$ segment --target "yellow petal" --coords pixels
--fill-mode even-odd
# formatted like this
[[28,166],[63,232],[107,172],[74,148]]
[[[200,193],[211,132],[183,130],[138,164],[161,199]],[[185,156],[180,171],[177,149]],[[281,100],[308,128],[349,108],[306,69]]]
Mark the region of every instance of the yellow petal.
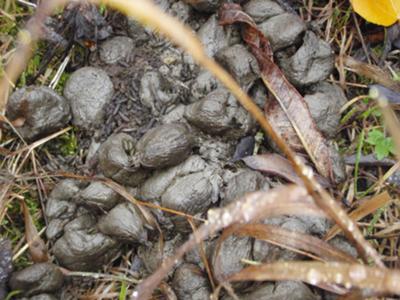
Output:
[[400,19],[400,0],[351,0],[352,5],[355,12],[356,12],[368,21],[376,24],[385,26],[389,26],[393,24]]

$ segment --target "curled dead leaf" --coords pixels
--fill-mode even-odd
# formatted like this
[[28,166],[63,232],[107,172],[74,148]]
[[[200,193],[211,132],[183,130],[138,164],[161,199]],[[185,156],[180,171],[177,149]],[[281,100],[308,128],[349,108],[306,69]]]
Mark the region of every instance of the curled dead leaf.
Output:
[[[280,155],[275,153],[268,153],[264,154],[249,156],[242,158],[246,165],[251,168],[265,173],[279,176],[293,183],[300,185],[305,185],[301,179],[297,174],[291,164],[287,159]],[[325,178],[316,176],[316,178],[322,186],[326,187],[329,186],[329,182]]]
[[38,231],[32,219],[32,217],[26,204],[24,201],[21,201],[25,224],[25,237],[28,244],[29,251],[31,255],[33,262],[47,262],[49,259],[48,250],[44,242],[39,235]]

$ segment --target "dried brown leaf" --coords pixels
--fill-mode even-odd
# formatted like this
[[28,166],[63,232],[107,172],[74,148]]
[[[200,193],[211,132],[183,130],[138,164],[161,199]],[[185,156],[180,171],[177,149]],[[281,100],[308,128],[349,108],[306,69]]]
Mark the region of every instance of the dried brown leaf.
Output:
[[[272,153],[268,153],[266,154],[256,155],[244,157],[242,159],[246,164],[250,168],[270,174],[279,176],[293,183],[300,185],[305,185],[301,179],[297,174],[291,164],[289,160],[278,154]],[[322,186],[329,186],[329,182],[320,176],[317,180],[318,180]]]
[[[205,250],[204,243],[205,242],[201,241],[198,246],[199,251],[202,262],[207,273],[208,279],[210,283],[213,290],[215,289],[215,284],[213,276],[211,270],[207,255]],[[191,227],[194,233],[197,229],[197,227],[195,223],[191,219],[187,219],[187,220]]]
[[[262,80],[278,102],[282,111],[286,116],[296,133],[307,153],[321,175],[334,181],[332,167],[333,163],[331,159],[330,150],[327,141],[318,129],[313,119],[305,101],[296,88],[292,86],[278,66],[273,62],[272,53],[267,40],[261,31],[259,31],[250,16],[244,13],[239,5],[230,3],[225,3],[220,12],[220,24],[225,25],[229,25],[242,22],[243,26],[242,36],[245,41],[250,47],[251,51],[258,61],[260,67]],[[281,127],[274,123],[271,123],[272,127],[282,136],[286,136]],[[275,112],[279,113],[277,106]],[[285,141],[290,142],[290,139]]]
[[[363,202],[362,204],[350,213],[349,212],[349,217],[355,221],[355,222],[359,220],[372,213],[378,209],[388,204],[392,200],[389,194],[385,190],[385,192],[375,196],[368,200]],[[325,240],[327,241],[331,239],[342,231],[337,225],[334,225],[329,231],[326,235]]]
[[23,200],[21,203],[24,217],[25,227],[25,237],[28,244],[29,252],[32,258],[33,262],[37,263],[40,262],[47,262],[49,259],[48,250],[44,242],[39,235],[38,231],[32,219],[32,217],[26,204]]
[[265,102],[264,109],[265,114],[275,130],[279,133],[285,142],[295,151],[300,152],[304,152],[304,148],[301,141],[298,136],[293,127],[290,121],[278,102],[272,97]]
[[396,270],[390,270],[374,267],[370,267],[359,264],[337,263],[305,262],[292,261],[288,262],[278,262],[256,266],[252,266],[244,269],[229,278],[229,281],[249,281],[284,280],[300,280],[310,284],[315,285],[323,283],[343,285],[348,288],[353,287],[370,289],[377,292],[389,293],[400,295],[400,272]]
[[303,182],[299,176],[295,172],[292,166],[288,160],[278,154],[271,153],[269,154],[265,154],[249,156],[242,158],[246,165],[252,169],[264,172],[268,174],[276,175],[281,177],[291,182],[299,185],[303,185]]

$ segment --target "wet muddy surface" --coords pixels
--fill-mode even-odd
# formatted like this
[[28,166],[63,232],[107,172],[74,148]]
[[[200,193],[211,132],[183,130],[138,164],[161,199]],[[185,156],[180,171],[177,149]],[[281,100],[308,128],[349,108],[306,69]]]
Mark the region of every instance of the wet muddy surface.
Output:
[[[259,129],[255,122],[230,93],[206,71],[200,69],[187,54],[134,21],[118,15],[111,22],[114,33],[100,44],[90,55],[88,64],[71,74],[61,96],[45,87],[33,86],[16,91],[11,97],[7,114],[12,121],[21,118],[26,123],[18,130],[27,140],[34,140],[47,135],[71,123],[77,130],[81,159],[63,162],[69,169],[112,179],[125,187],[138,199],[203,218],[209,208],[223,206],[251,191],[267,190],[280,184],[280,180],[250,169],[239,158],[253,154],[254,137]],[[10,285],[23,291],[24,299],[76,299],[70,288],[61,288],[78,284],[64,278],[56,265],[75,271],[101,271],[103,266],[117,262],[127,249],[131,249],[132,271],[141,278],[150,274],[162,263],[157,231],[140,209],[127,201],[104,183],[64,179],[57,184],[47,198],[44,211],[47,222],[46,236],[50,243],[55,264],[36,264],[12,275]],[[270,40],[278,63],[291,83],[300,89],[319,128],[326,137],[333,138],[338,129],[341,107],[346,100],[342,89],[325,81],[333,70],[334,54],[329,45],[318,37],[301,18],[271,0],[251,0],[244,5],[245,11],[253,17],[260,29]],[[237,27],[220,27],[216,13],[221,1],[210,0],[190,1],[158,0],[159,6],[192,27],[205,46],[207,53],[223,65],[262,108],[268,93],[261,83],[257,61],[242,42]],[[215,253],[215,240],[208,241],[206,251],[214,273],[223,276],[235,273],[244,267],[243,259],[262,261],[305,259],[300,255],[265,242],[231,236],[222,243],[219,254]],[[193,253],[174,269],[167,280],[179,299],[208,299],[212,290],[201,259]],[[233,285],[241,299],[318,299],[321,294],[319,290],[297,282]],[[159,211],[153,211],[166,239],[162,255],[169,255],[186,240],[191,229],[184,218]],[[322,237],[331,225],[327,220],[308,217],[286,217],[267,219],[264,223],[278,225],[290,230]],[[343,250],[354,254],[354,250],[346,240],[333,239],[331,243]],[[274,147],[265,139],[260,146],[264,150],[273,151]],[[49,171],[54,171],[54,165],[47,161]]]

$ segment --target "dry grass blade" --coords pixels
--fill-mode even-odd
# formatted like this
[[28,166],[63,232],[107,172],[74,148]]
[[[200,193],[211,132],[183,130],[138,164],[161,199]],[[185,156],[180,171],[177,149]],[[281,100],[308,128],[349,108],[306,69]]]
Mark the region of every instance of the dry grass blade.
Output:
[[244,281],[289,280],[300,280],[308,283],[312,285],[316,285],[321,283],[336,284],[343,285],[348,288],[352,287],[370,289],[376,292],[395,294],[400,295],[400,272],[396,271],[366,266],[358,264],[336,263],[304,262],[290,261],[292,262],[279,262],[257,266],[253,266],[246,268],[229,278],[229,281]]
[[380,231],[374,234],[373,237],[378,238],[379,238],[398,237],[400,228],[400,223],[395,223]]
[[[205,269],[206,270],[209,281],[213,290],[215,290],[215,284],[214,280],[208,260],[204,245],[204,242],[200,242],[198,246],[198,247],[200,254],[201,259]],[[187,219],[187,220],[191,227],[193,231],[193,232],[197,230],[197,228],[195,224],[192,219]]]
[[23,212],[25,224],[25,236],[33,262],[47,262],[49,259],[47,248],[43,240],[41,239],[32,219],[32,217],[26,204],[24,201],[21,201]]
[[[392,200],[389,194],[386,191],[378,195],[377,195],[366,201],[350,213],[349,216],[351,218],[356,222],[357,221],[372,213],[381,207],[385,206]],[[325,240],[327,241],[331,239],[342,231],[337,225],[334,225],[326,235]]]
[[257,192],[251,193],[223,208],[209,210],[208,215],[208,220],[194,232],[186,242],[178,248],[173,256],[166,259],[156,272],[155,272],[141,283],[133,294],[131,299],[147,299],[151,297],[152,291],[156,288],[171,269],[183,256],[186,252],[191,250],[199,243],[203,241],[212,234],[218,231],[234,224],[244,224],[250,222],[256,222],[257,220],[271,216],[294,214],[301,215],[308,214],[324,216],[324,213],[313,203],[312,199],[304,188],[299,186],[284,186],[265,192]]
[[400,92],[400,82],[393,80],[391,76],[386,72],[377,66],[362,62],[355,59],[350,56],[343,56],[342,59],[344,66],[351,71],[361,76],[364,76],[372,80],[377,83],[381,84],[398,92]]
[[10,180],[6,183],[1,186],[0,193],[0,222],[2,221],[4,216],[6,212],[7,206],[8,200],[7,202],[6,196],[8,191],[12,186],[14,177],[18,175],[23,167],[28,157],[32,156],[32,161],[35,161],[34,153],[36,148],[51,140],[64,133],[70,130],[73,127],[68,127],[52,134],[33,143],[25,146],[18,150],[9,154],[6,158],[17,158],[16,160],[18,161],[18,156],[21,155],[25,150],[26,152],[25,156],[22,161],[18,163],[18,167],[15,171],[10,174]]
[[254,238],[267,241],[282,247],[297,250],[311,254],[310,256],[317,257],[322,260],[329,261],[334,261],[352,263],[356,263],[357,260],[340,250],[317,238],[310,235],[287,230],[276,226],[264,224],[249,224],[230,229],[230,234],[233,234],[241,236],[250,236]]
[[9,154],[8,156],[11,156],[16,155],[25,151],[28,151],[29,153],[38,147],[55,138],[67,132],[72,129],[72,127],[69,127],[62,129],[54,133],[36,141],[29,145],[27,145]]

